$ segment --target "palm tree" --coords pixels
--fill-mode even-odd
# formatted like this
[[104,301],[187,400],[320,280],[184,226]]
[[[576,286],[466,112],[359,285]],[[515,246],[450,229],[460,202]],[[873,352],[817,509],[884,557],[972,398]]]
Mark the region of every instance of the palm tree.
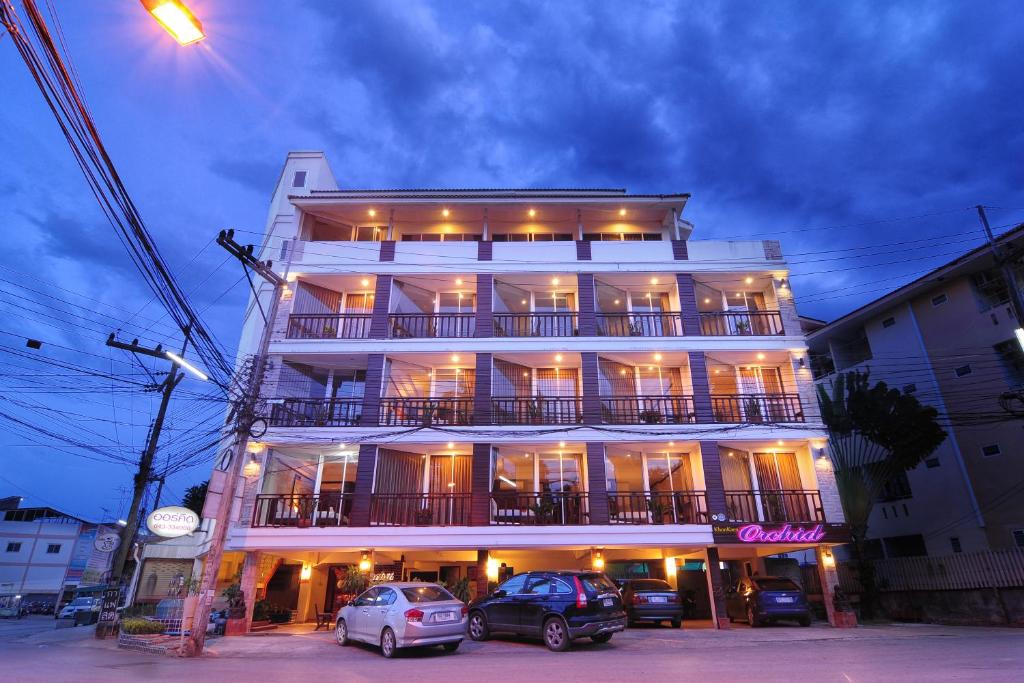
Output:
[[897,476],[915,467],[932,454],[948,435],[937,423],[938,414],[934,407],[922,405],[913,395],[888,387],[883,381],[869,387],[869,372],[851,371],[835,377],[831,396],[823,385],[818,385],[818,396],[823,421],[829,430],[830,444],[828,451],[845,515],[851,531],[853,556],[864,591],[862,609],[864,616],[870,616],[875,592],[873,568],[865,552],[869,516],[884,487]]

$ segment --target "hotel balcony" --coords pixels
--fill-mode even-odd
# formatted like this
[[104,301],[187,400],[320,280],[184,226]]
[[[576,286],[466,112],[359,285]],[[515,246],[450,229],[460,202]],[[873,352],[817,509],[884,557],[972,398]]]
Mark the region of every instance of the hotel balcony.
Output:
[[452,426],[472,424],[475,380],[475,370],[472,366],[472,354],[464,358],[457,354],[398,354],[387,358],[385,362],[382,397],[380,401],[379,424],[383,426]]
[[737,352],[715,352],[707,355],[707,368],[711,397],[712,420],[719,423],[781,423],[806,421],[805,410],[799,394],[788,389],[797,387],[795,371],[789,353],[777,351],[753,354]]
[[573,275],[527,275],[499,277],[495,279],[493,290],[493,333],[495,337],[570,337],[579,335],[577,277]]
[[609,521],[613,524],[709,524],[707,501],[705,491],[683,491],[655,492],[645,491],[641,492],[610,494],[608,498],[609,502]]
[[359,425],[362,415],[366,376],[366,356],[348,356],[339,359],[333,363],[315,366],[288,360],[281,360],[275,374],[270,374],[265,388],[270,394],[266,400],[267,412],[265,416],[270,427],[342,427]]
[[601,419],[604,424],[686,424],[698,422],[692,392],[687,353],[634,354],[604,354],[598,357],[599,388],[601,399]]
[[730,521],[746,522],[789,523],[822,523],[826,520],[818,490],[794,490],[736,491],[726,490],[725,494],[726,504],[726,513]]
[[473,275],[441,275],[435,276],[409,276],[395,279],[392,285],[390,305],[391,309],[388,320],[388,335],[395,339],[450,338],[466,338],[474,336],[476,319],[476,281]]
[[780,441],[759,443],[739,442],[719,444],[719,453],[727,516],[730,521],[742,522],[795,523],[822,523],[826,521],[820,494],[818,490],[813,456],[805,443]]
[[709,524],[708,507],[704,484],[703,468],[698,446],[691,442],[606,445],[605,470],[607,481],[609,523],[614,524]]
[[491,470],[493,474],[489,516],[490,524],[500,526],[590,525],[590,496],[587,490],[586,458],[583,444],[560,442],[556,444],[537,445],[529,447],[501,446],[492,450]]
[[688,331],[688,334],[698,334],[706,336],[777,336],[786,334],[779,306],[779,298],[773,278],[764,274],[757,275],[723,274],[714,276],[698,275],[694,277],[694,287],[700,327],[700,331]]
[[307,494],[257,494],[251,525],[253,527],[292,527],[299,528],[348,526],[352,505],[352,494],[345,495],[339,491],[334,493],[325,492],[319,495]]
[[594,278],[595,290],[597,332],[598,336],[625,337],[678,337],[687,332],[683,326],[675,277],[671,275],[654,275],[634,274],[630,275],[607,275]]
[[492,371],[491,420],[494,425],[575,425],[583,422],[581,374],[580,370],[581,360],[579,354],[519,354],[507,357],[499,356],[495,357]]
[[374,300],[376,277],[368,275],[341,274],[305,276],[293,284],[293,301],[285,336],[289,339],[365,339],[369,337]]

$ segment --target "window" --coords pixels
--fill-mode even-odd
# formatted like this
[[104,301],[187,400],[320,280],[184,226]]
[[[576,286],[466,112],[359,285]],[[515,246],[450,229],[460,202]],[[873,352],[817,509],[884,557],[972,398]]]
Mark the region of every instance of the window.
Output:
[[[889,502],[903,500],[912,497],[912,491],[905,471],[900,471],[887,478],[886,478],[879,491],[877,499],[880,502]],[[876,476],[884,477],[883,472],[878,469],[867,466],[870,473],[872,469],[876,470]]]
[[940,460],[936,457],[932,457],[934,458],[929,458],[925,460],[925,464],[927,468],[936,468],[940,466]]
[[886,556],[890,558],[899,557],[905,557],[922,556],[927,555],[927,552],[923,536],[918,534],[904,536],[888,537],[883,539],[883,544],[885,548]]
[[996,269],[973,274],[970,279],[979,303],[980,310],[984,311],[1009,301],[1009,291],[1004,279]]
[[958,537],[950,537],[950,543],[953,553],[962,553],[962,548],[960,540]]
[[56,554],[60,552],[61,548],[61,544],[48,544],[46,552],[48,554]]
[[988,457],[997,456],[1001,454],[1001,450],[998,444],[990,444],[982,447],[981,451],[983,456]]
[[529,241],[536,242],[559,241],[573,241],[573,235],[570,233],[498,233],[492,235],[491,240],[494,242],[525,242]]
[[574,592],[574,588],[570,586],[565,582],[559,579],[552,579],[553,592],[557,594],[570,594]]
[[943,293],[936,296],[931,299],[931,303],[933,306],[937,306],[947,303],[948,299],[947,294]]
[[1012,535],[1015,545],[1020,548],[1024,548],[1024,529],[1015,529],[1012,531]]
[[553,583],[550,578],[542,577],[534,577],[530,582],[526,591],[527,594],[540,595],[546,595],[553,592]]
[[408,602],[412,603],[433,602],[451,600],[455,599],[449,592],[438,586],[426,585],[422,587],[405,588],[401,589]]
[[915,393],[917,389],[916,384],[907,384],[903,390],[905,394],[911,394]]
[[762,578],[754,578],[753,580],[761,591],[801,591],[800,587],[793,581],[786,578],[771,578],[766,577]]
[[507,595],[517,594],[523,591],[528,575],[526,574],[522,574],[515,576],[499,586],[498,589],[504,591]]
[[600,233],[590,232],[583,235],[584,241],[662,241],[662,234],[653,232],[649,233],[633,233],[611,232]]
[[389,588],[380,588],[374,604],[381,606],[391,605],[397,600],[397,593],[393,590]]
[[889,317],[882,321],[882,328],[888,328],[894,325],[896,321],[894,317]]
[[997,344],[993,347],[999,357],[1001,368],[1008,384],[1012,387],[1024,386],[1024,353],[1016,339],[1010,339]]
[[292,188],[301,188],[305,186],[307,174],[307,171],[296,171],[293,177]]
[[378,226],[356,226],[354,232],[354,241],[382,241],[383,237],[386,233],[386,230]]
[[20,552],[21,546],[22,544],[19,542],[9,542],[6,548],[6,552],[11,553],[15,553]]
[[971,365],[967,364],[956,368],[954,370],[956,377],[960,378],[969,375],[973,372]]

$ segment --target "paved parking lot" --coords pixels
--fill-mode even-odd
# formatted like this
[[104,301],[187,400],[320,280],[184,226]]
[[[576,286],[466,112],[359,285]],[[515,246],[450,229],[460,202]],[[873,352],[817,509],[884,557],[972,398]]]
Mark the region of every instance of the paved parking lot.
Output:
[[582,641],[568,653],[550,653],[538,642],[507,637],[482,643],[465,642],[454,656],[437,649],[405,653],[396,660],[384,660],[374,648],[358,645],[342,648],[335,645],[330,633],[304,625],[262,635],[214,640],[201,660],[185,660],[119,651],[110,641],[94,641],[90,629],[49,630],[3,638],[0,642],[0,665],[5,681],[165,681],[200,680],[270,682],[323,680],[358,681],[404,680],[453,682],[458,681],[609,681],[659,680],[763,681],[804,680],[821,681],[1002,681],[1016,679],[1024,668],[1024,630],[905,625],[866,626],[848,632],[819,625],[808,628],[781,626],[760,629],[736,628],[729,631],[651,627],[630,629],[602,645]]

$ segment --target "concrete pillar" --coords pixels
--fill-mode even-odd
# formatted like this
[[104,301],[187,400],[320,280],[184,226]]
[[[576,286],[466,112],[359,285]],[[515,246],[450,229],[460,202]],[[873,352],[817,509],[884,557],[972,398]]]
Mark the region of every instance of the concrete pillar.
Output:
[[707,579],[713,623],[716,629],[727,629],[731,627],[727,612],[725,595],[727,588],[724,584],[724,578],[719,565],[720,558],[717,547],[707,547],[706,552]]
[[834,605],[835,589],[839,584],[839,577],[831,547],[824,545],[818,545],[815,549],[817,568],[822,590],[823,600],[829,624],[834,627],[844,628],[853,627],[857,625],[855,612],[837,612]]
[[[297,621],[301,623],[309,620],[312,610],[312,568],[310,564],[310,578],[302,581],[300,573],[299,592],[296,607],[297,617]],[[302,565],[304,569],[309,564],[304,561]]]
[[477,599],[488,594],[488,586],[487,567],[489,556],[489,551],[485,549],[479,549],[477,552],[477,563],[476,561],[477,575],[475,585]]
[[245,633],[250,630],[253,617],[254,606],[257,598],[256,584],[261,558],[261,553],[257,552],[247,552],[244,559],[240,587],[243,592],[245,603]]

